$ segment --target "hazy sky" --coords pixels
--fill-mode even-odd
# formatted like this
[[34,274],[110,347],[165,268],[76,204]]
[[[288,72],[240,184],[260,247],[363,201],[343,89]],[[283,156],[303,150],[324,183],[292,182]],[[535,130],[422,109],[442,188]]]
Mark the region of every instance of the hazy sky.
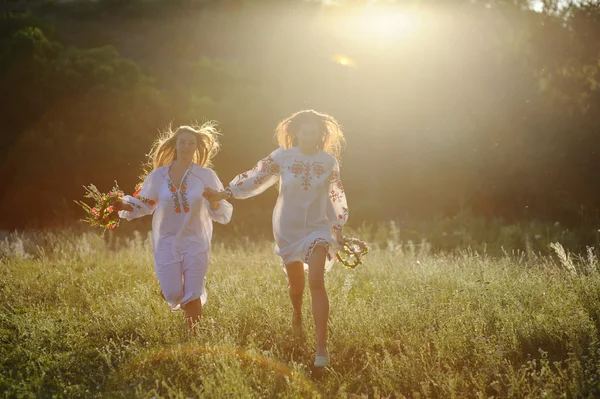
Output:
[[539,12],[542,11],[543,5],[542,1],[538,0],[533,0],[531,3],[531,5],[534,10]]
[[[530,1],[531,5],[532,9],[533,9],[538,12],[542,10],[543,6],[543,4],[541,0],[532,0]],[[569,3],[581,3],[581,1],[579,0],[570,0],[572,1],[566,0],[559,0],[559,4],[567,5]],[[597,2],[597,0],[596,1],[592,1],[592,3]]]

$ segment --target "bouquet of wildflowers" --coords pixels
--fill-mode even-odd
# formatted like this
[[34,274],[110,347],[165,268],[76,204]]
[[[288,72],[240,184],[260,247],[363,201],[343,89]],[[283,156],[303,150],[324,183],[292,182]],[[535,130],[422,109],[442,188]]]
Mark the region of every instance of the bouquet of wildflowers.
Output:
[[120,222],[116,205],[121,203],[124,193],[119,188],[115,180],[115,186],[109,192],[105,193],[100,192],[95,185],[83,186],[86,191],[84,198],[88,198],[94,200],[94,205],[91,206],[82,201],[75,201],[86,213],[86,217],[82,221],[94,227],[97,226],[103,228],[102,236],[108,230],[112,230],[119,226]]
[[362,264],[362,258],[369,253],[370,248],[366,242],[357,238],[351,237],[344,237],[343,242],[342,248],[336,255],[337,260],[344,265],[347,269],[355,269],[358,265]]

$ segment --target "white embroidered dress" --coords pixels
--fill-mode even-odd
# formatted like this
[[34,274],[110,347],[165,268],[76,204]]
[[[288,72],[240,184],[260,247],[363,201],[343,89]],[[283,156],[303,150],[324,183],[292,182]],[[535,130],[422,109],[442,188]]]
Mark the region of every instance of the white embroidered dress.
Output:
[[[187,258],[191,259],[198,258],[200,254],[209,254],[213,230],[213,221],[225,224],[231,220],[233,206],[225,200],[220,201],[220,208],[215,211],[211,210],[208,201],[202,196],[206,187],[221,191],[224,187],[213,170],[191,163],[185,173],[178,189],[168,175],[170,164],[153,170],[145,180],[140,191],[133,196],[126,195],[122,201],[133,206],[133,211],[119,211],[119,217],[129,220],[152,214],[152,240],[156,270],[164,293],[166,284],[161,279],[161,270],[174,260]],[[194,298],[199,293],[203,303],[207,300],[204,286],[200,287],[186,287],[183,297],[168,302],[175,308]],[[202,285],[206,271],[208,255],[204,265],[193,265],[201,275]],[[181,275],[178,282],[181,283]],[[179,301],[182,303],[170,303]]]
[[226,189],[235,199],[244,199],[260,194],[280,180],[279,195],[274,209],[272,222],[274,237],[276,242],[275,253],[281,257],[285,265],[299,260],[306,264],[315,246],[322,245],[328,248],[328,261],[325,269],[330,269],[333,264],[335,253],[340,249],[335,237],[335,232],[341,230],[348,217],[348,209],[345,193],[340,179],[339,164],[335,157],[324,151],[319,151],[312,155],[304,155],[296,146],[289,149],[280,147],[265,158],[259,161],[253,169],[237,176]]

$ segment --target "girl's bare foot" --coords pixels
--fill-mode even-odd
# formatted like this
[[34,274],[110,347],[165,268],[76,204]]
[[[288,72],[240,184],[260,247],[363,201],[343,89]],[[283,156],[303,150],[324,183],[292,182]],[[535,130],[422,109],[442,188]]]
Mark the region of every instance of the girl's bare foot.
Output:
[[303,334],[302,318],[301,314],[294,312],[293,311],[292,320],[292,330],[293,334],[298,336]]

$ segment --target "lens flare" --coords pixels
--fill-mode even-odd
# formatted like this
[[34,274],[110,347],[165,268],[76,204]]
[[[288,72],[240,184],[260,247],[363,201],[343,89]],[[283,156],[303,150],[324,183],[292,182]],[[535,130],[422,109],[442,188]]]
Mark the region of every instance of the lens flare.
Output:
[[354,60],[347,56],[339,54],[332,56],[332,60],[336,63],[347,67],[354,67],[356,66],[356,62]]

